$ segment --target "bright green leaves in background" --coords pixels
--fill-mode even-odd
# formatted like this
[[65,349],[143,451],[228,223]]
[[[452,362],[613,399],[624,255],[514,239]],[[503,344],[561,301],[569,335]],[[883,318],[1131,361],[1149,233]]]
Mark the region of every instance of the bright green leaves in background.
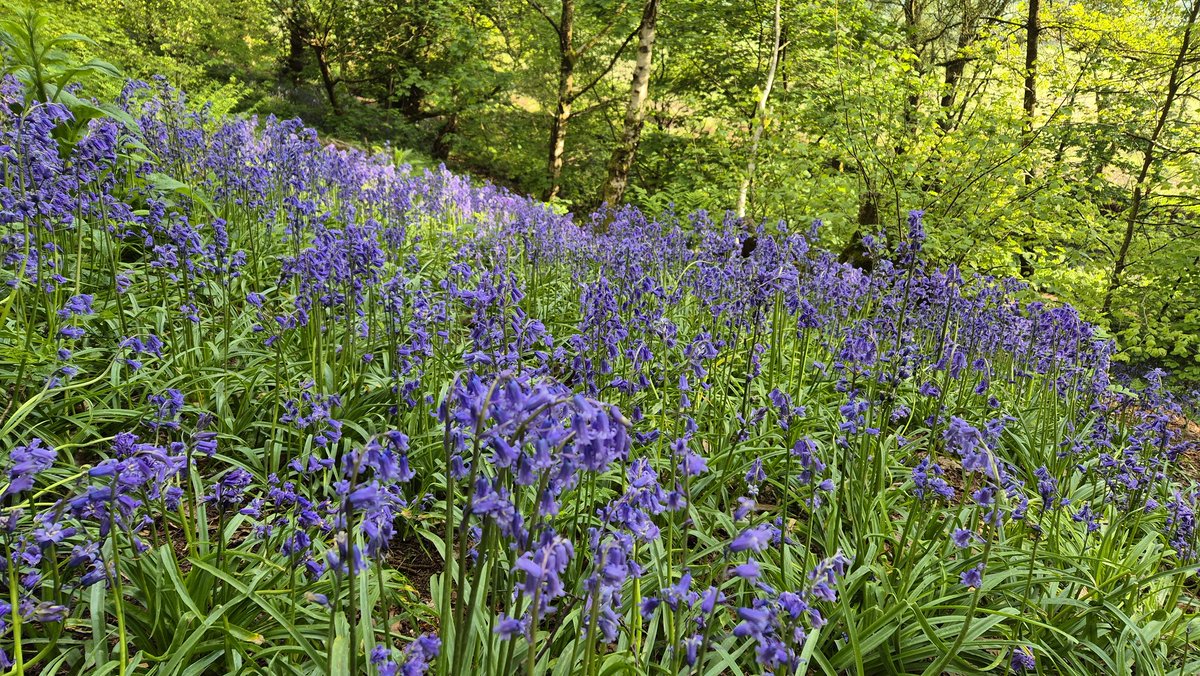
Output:
[[[843,246],[858,229],[854,219],[867,192],[881,197],[881,229],[895,235],[909,209],[925,209],[932,251],[939,259],[989,274],[1025,276],[1034,295],[1071,302],[1121,340],[1124,359],[1200,378],[1200,222],[1197,218],[1200,151],[1192,92],[1200,65],[1187,21],[1193,2],[1078,2],[1030,0],[907,0],[903,2],[787,0],[781,4],[781,56],[749,192],[749,217],[786,220],[797,229],[821,217],[828,246]],[[32,71],[24,44],[10,44],[8,70],[43,80],[56,92],[82,71],[109,70],[103,58],[137,78],[161,72],[222,112],[229,109],[301,117],[334,140],[403,148],[422,163],[443,162],[529,194],[546,195],[553,179],[562,202],[579,212],[598,205],[608,157],[621,134],[643,3],[624,0],[220,0],[202,3],[135,0],[49,1],[47,36],[79,31],[95,39],[71,45],[79,59],[55,56],[50,77]],[[731,209],[747,171],[755,113],[772,52],[773,3],[663,0],[659,9],[647,109],[625,198],[649,210]],[[559,178],[549,176],[547,158],[563,65],[572,68],[574,93]],[[1130,215],[1147,147],[1151,154],[1136,215]],[[556,29],[569,9],[573,34],[567,51]],[[1028,107],[1023,96],[1030,70],[1036,99]],[[1167,106],[1173,73],[1177,91]]]

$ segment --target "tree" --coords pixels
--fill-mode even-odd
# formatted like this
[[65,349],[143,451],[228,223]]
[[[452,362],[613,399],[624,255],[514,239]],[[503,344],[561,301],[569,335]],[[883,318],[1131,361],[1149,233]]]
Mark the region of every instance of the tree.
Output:
[[1160,158],[1161,149],[1160,142],[1182,84],[1194,76],[1196,72],[1185,72],[1190,64],[1194,69],[1192,35],[1200,8],[1200,0],[1193,0],[1187,6],[1183,33],[1175,59],[1170,68],[1165,93],[1154,127],[1149,136],[1143,139],[1140,169],[1135,180],[1125,222],[1124,232],[1109,279],[1101,309],[1104,314],[1111,317],[1113,295],[1123,284],[1123,276],[1128,266],[1128,257],[1135,232],[1145,203],[1150,196],[1153,187],[1148,181],[1151,169]]
[[[1025,118],[1024,133],[1024,142],[1026,146],[1031,144],[1037,103],[1037,61],[1041,27],[1039,14],[1040,10],[1040,0],[1028,0],[1026,24],[1023,92],[1022,105]],[[1027,176],[1027,185],[1032,179],[1032,171]]]
[[572,118],[574,103],[583,95],[590,91],[614,68],[620,55],[630,42],[636,32],[631,34],[622,42],[606,65],[602,67],[591,82],[581,88],[577,86],[575,79],[578,64],[617,27],[620,19],[624,16],[628,4],[625,0],[613,11],[591,38],[578,45],[576,39],[577,21],[576,0],[560,0],[558,18],[554,18],[537,0],[526,0],[549,25],[554,31],[558,57],[558,76],[554,111],[552,115],[548,147],[547,172],[548,186],[544,195],[545,199],[552,200],[559,196],[568,124]]
[[628,176],[636,151],[644,123],[652,60],[659,10],[660,0],[646,0],[638,32],[639,37],[637,53],[628,102],[626,109],[622,134],[612,153],[608,166],[607,176],[602,193],[602,202],[612,207],[617,206],[623,197],[628,183]]
[[322,85],[331,109],[335,115],[341,115],[342,109],[337,92],[338,78],[333,74],[331,62],[336,45],[339,31],[346,29],[342,24],[346,9],[342,0],[273,0],[278,15],[284,23],[289,42],[289,62],[297,56],[292,50],[302,41],[309,47],[318,68]]
[[[1024,120],[1022,145],[1026,150],[1033,142],[1034,129],[1037,101],[1037,61],[1041,28],[1040,19],[1040,0],[1028,0],[1025,28],[1025,48],[1022,105]],[[1031,277],[1035,272],[1031,254],[1028,250],[1027,237],[1022,237],[1022,248],[1017,254],[1021,275],[1026,278]],[[1034,181],[1034,173],[1031,162],[1027,164],[1024,174],[1025,186],[1031,186]]]
[[781,0],[775,0],[773,19],[773,38],[766,78],[755,111],[753,123],[754,123],[746,171],[739,190],[736,207],[737,218],[745,218],[748,195],[757,168],[758,152],[765,126],[769,97],[773,88],[782,48]]

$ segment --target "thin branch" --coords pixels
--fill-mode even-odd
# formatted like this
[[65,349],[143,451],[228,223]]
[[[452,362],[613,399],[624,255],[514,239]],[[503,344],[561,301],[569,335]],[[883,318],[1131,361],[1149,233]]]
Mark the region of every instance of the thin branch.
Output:
[[538,12],[552,27],[557,34],[561,34],[561,29],[559,25],[551,16],[540,4],[537,0],[526,0],[526,2]]
[[577,111],[573,111],[571,117],[572,119],[589,114],[598,110],[610,107],[619,101],[619,97],[611,97],[602,100],[597,103]]
[[1200,154],[1200,148],[1196,147],[1186,148],[1172,148],[1155,139],[1132,132],[1127,132],[1125,136],[1144,143],[1161,150],[1166,154],[1177,155],[1191,155]]
[[607,74],[611,72],[621,55],[638,33],[638,28],[631,32],[613,55],[608,64],[590,83],[576,92],[567,99],[567,103],[572,103],[597,85]]
[[[605,37],[615,28],[618,18],[624,15],[628,5],[627,0],[620,5],[614,15],[613,21],[609,23],[580,48],[576,54],[580,59],[586,54],[601,40]],[[638,31],[635,29],[634,34]]]

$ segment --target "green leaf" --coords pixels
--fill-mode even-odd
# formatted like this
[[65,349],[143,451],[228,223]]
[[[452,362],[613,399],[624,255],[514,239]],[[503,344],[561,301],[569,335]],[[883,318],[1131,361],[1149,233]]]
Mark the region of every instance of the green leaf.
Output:
[[329,663],[329,673],[335,676],[349,676],[349,654],[351,649],[349,635],[349,625],[344,613],[338,611],[335,616],[334,621],[335,634],[333,643],[330,647],[328,655]]
[[229,607],[225,605],[219,605],[202,620],[199,626],[188,631],[188,638],[178,649],[174,650],[170,661],[162,668],[161,673],[166,674],[175,674],[181,672],[181,667],[185,662],[190,662],[194,648],[206,635],[208,631],[224,614]]
[[174,193],[188,198],[203,207],[212,217],[216,218],[216,213],[209,199],[193,187],[165,174],[154,172],[147,176],[147,181],[156,189],[161,192]]

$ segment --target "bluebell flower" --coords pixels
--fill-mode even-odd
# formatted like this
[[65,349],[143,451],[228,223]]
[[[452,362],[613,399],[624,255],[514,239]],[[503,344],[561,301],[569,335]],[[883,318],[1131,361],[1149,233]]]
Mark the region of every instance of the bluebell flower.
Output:
[[378,644],[371,650],[370,657],[370,661],[380,676],[394,676],[397,672],[398,667],[393,659],[392,650],[383,644]]
[[12,464],[8,470],[9,484],[0,495],[0,499],[13,495],[17,495],[31,489],[36,476],[52,466],[57,456],[55,449],[44,444],[40,438],[35,437],[26,445],[13,448],[10,455],[10,460]]
[[432,661],[439,655],[441,644],[440,639],[432,634],[422,634],[404,649],[404,662],[401,667],[401,673],[405,676],[422,676],[430,668]]
[[245,490],[253,481],[252,475],[247,471],[239,467],[232,470],[227,473],[210,487],[209,493],[205,495],[204,500],[215,504],[219,509],[224,510],[239,507],[245,499]]
[[962,549],[969,547],[972,542],[977,538],[973,531],[961,528],[957,528],[952,534],[951,539],[955,547]]
[[924,500],[931,494],[946,500],[952,500],[955,495],[955,491],[942,477],[944,470],[939,466],[930,462],[927,456],[913,469],[911,474],[914,485],[914,493],[919,499]]
[[735,553],[749,550],[760,552],[766,548],[778,534],[779,530],[767,524],[755,525],[742,531],[732,542],[729,547],[730,551]]
[[976,566],[969,569],[960,574],[960,581],[963,586],[974,589],[982,587],[982,575],[984,571],[984,564],[981,563]]
[[706,459],[689,449],[684,453],[683,458],[678,467],[679,471],[685,476],[698,476],[708,470]]
[[78,316],[89,315],[93,313],[92,306],[94,299],[93,294],[81,294],[70,297],[62,309],[58,313],[59,317],[66,318],[72,316]]
[[494,631],[501,639],[510,640],[516,636],[525,634],[525,621],[518,619],[509,617],[501,612],[497,619]]
[[1027,646],[1022,646],[1013,650],[1010,665],[1014,672],[1021,672],[1032,671],[1036,669],[1036,661],[1031,649]]
[[733,566],[729,571],[730,574],[748,581],[753,582],[757,580],[761,572],[761,568],[757,561],[752,558],[745,563]]

